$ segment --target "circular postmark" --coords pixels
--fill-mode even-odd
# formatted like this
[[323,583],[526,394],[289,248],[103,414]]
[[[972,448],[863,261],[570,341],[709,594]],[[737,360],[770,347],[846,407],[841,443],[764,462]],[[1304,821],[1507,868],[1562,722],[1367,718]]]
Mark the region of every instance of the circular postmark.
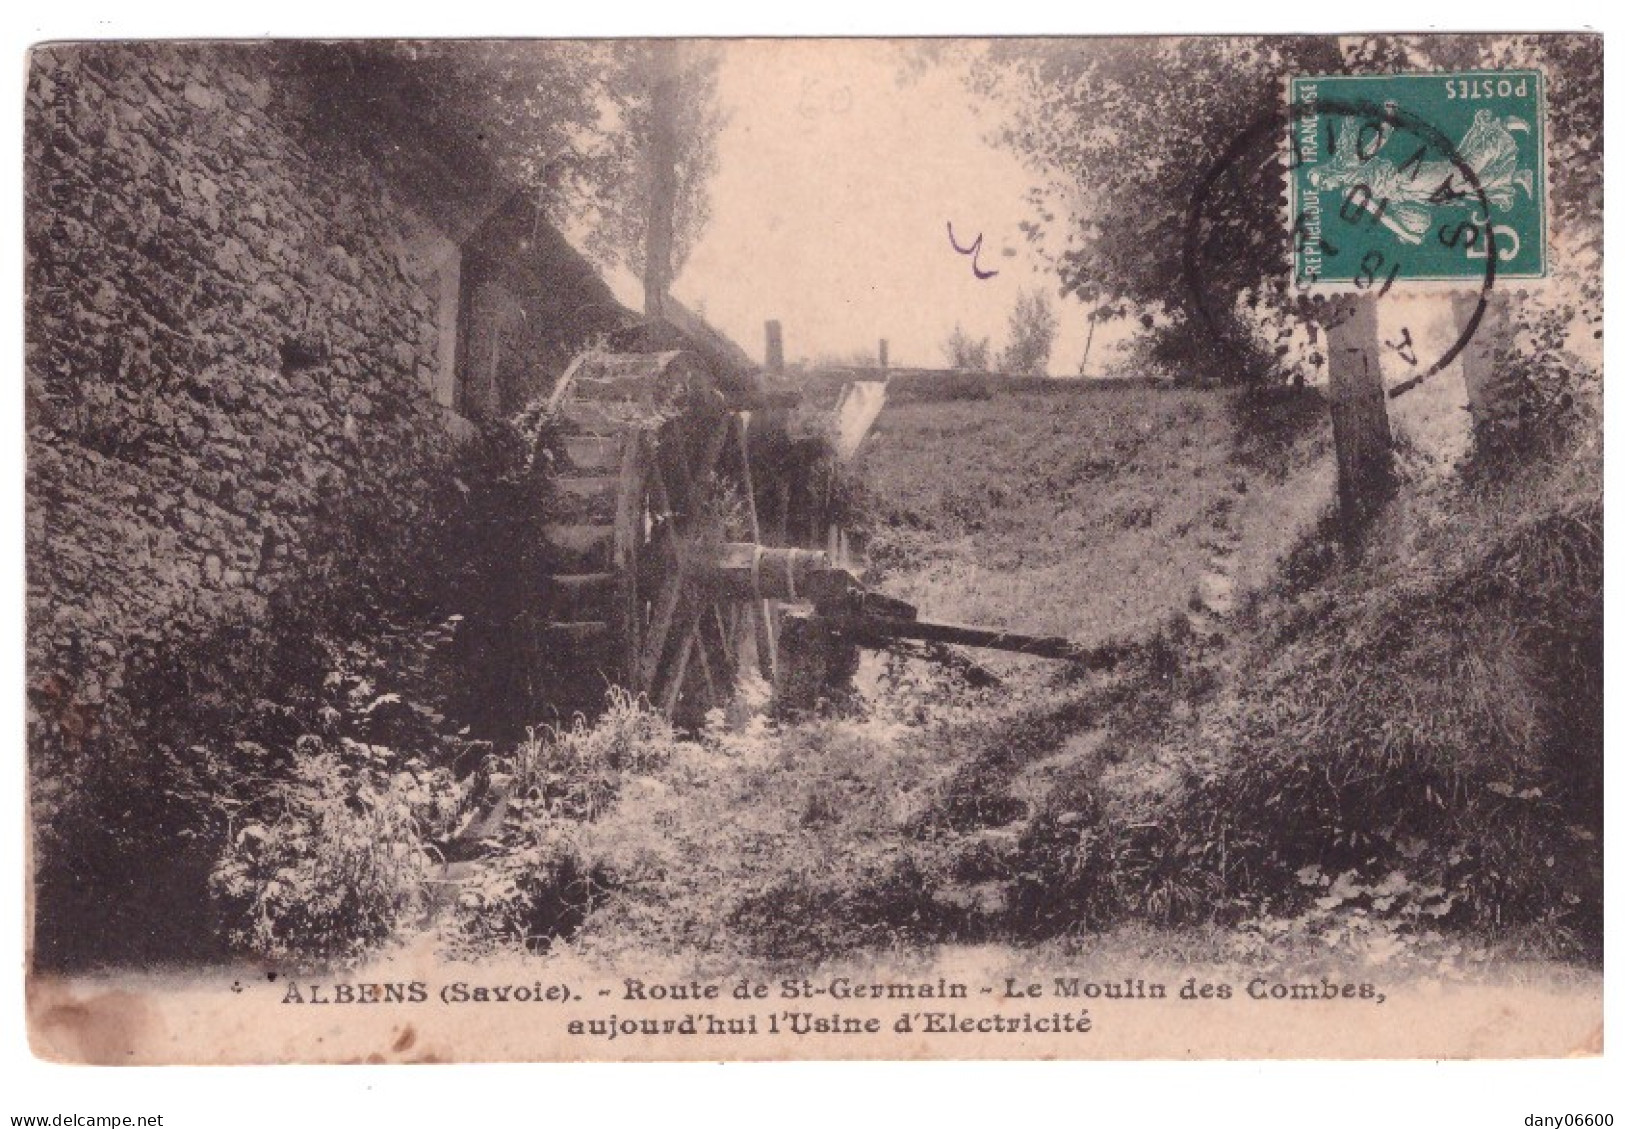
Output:
[[[1464,249],[1470,262],[1482,262],[1482,274],[1452,279],[1458,287],[1476,288],[1477,300],[1459,331],[1436,357],[1418,357],[1406,331],[1412,374],[1387,391],[1394,397],[1443,370],[1464,351],[1485,316],[1501,256],[1491,197],[1474,165],[1443,130],[1395,102],[1353,98],[1325,98],[1293,103],[1258,117],[1232,141],[1201,177],[1187,210],[1182,250],[1182,275],[1190,306],[1213,344],[1243,360],[1257,353],[1257,343],[1231,313],[1240,294],[1264,281],[1244,261],[1261,247],[1278,247],[1282,276],[1272,282],[1283,308],[1327,331],[1351,313],[1343,294],[1382,299],[1411,280],[1434,241],[1445,249]],[[1369,225],[1374,237],[1340,246],[1324,236],[1318,196],[1323,191],[1334,193],[1332,207],[1346,225]],[[1314,208],[1300,209],[1294,196],[1301,170],[1316,199]],[[1323,124],[1331,160],[1317,162]],[[1339,280],[1329,282],[1320,271],[1335,266]],[[1387,158],[1388,152],[1409,153],[1400,161]]]

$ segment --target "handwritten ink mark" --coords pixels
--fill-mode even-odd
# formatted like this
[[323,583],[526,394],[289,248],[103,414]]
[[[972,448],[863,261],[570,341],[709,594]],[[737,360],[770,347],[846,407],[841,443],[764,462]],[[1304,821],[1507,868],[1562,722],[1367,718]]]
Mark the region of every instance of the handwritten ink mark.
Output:
[[986,280],[995,277],[999,272],[995,270],[982,270],[979,265],[979,253],[984,237],[979,233],[972,244],[968,248],[960,246],[956,238],[950,220],[947,224],[948,236],[952,247],[958,254],[970,256],[972,260],[973,275],[979,280]]
[[1410,365],[1415,366],[1418,362],[1409,328],[1405,326],[1400,341],[1386,341],[1385,344],[1394,349],[1400,357]]

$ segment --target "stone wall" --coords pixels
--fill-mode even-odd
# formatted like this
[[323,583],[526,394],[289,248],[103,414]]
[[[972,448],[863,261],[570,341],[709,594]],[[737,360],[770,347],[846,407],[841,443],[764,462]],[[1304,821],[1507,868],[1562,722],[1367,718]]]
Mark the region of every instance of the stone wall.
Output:
[[28,624],[31,742],[35,764],[95,740],[121,690],[130,656],[145,646],[181,644],[219,622],[255,617],[323,547],[322,516],[359,496],[400,524],[412,521],[447,442],[434,387],[444,380],[444,301],[418,269],[420,231],[343,139],[308,131],[299,78],[265,46],[63,45],[35,51],[27,95],[26,178],[27,226]]

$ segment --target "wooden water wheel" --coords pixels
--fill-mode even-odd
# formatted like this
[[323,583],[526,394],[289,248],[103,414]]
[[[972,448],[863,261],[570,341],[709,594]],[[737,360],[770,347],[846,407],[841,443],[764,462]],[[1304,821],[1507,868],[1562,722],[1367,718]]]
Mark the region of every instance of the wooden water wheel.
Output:
[[771,617],[758,597],[712,584],[716,559],[729,542],[760,540],[751,485],[744,416],[730,405],[703,362],[687,352],[585,355],[562,377],[551,402],[566,456],[559,473],[552,523],[544,529],[554,569],[543,586],[543,653],[572,704],[591,709],[613,685],[646,697],[680,724],[697,724],[709,710],[729,704],[740,671],[756,664],[770,677],[773,646]]

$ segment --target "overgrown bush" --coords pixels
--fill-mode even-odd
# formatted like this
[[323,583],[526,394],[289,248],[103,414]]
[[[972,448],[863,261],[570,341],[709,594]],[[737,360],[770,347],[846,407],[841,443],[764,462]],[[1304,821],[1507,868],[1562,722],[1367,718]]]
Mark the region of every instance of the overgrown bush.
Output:
[[[1528,464],[1564,458],[1569,449],[1601,434],[1601,366],[1582,359],[1576,349],[1593,349],[1602,332],[1600,292],[1547,303],[1521,303],[1500,333],[1490,364],[1496,376],[1474,415],[1474,447],[1465,472],[1468,482],[1493,483],[1519,471]],[[1590,334],[1593,340],[1574,340]]]
[[345,741],[342,751],[303,749],[289,780],[279,782],[235,812],[241,820],[212,876],[212,889],[225,910],[234,946],[267,960],[297,963],[350,961],[424,923],[436,861],[429,843],[447,834],[460,806],[459,790],[445,769],[431,769],[416,760],[394,770],[389,751]]
[[476,861],[459,890],[450,933],[455,946],[475,952],[511,943],[538,950],[573,932],[615,881],[615,876],[583,855],[579,842],[580,827],[598,818],[616,799],[627,776],[653,772],[669,758],[679,739],[666,718],[642,699],[617,688],[610,692],[606,711],[591,723],[578,714],[569,725],[533,728],[513,752],[494,758],[489,787],[501,797]]
[[[120,686],[95,718],[66,717],[77,737],[31,746],[38,907],[35,958],[47,966],[217,958],[231,947],[290,954],[300,945],[291,890],[248,864],[258,839],[237,840],[250,818],[265,827],[270,858],[296,871],[300,895],[327,898],[326,886],[355,861],[339,862],[347,832],[338,809],[309,807],[306,773],[324,756],[334,771],[413,775],[415,788],[434,787],[439,806],[453,801],[446,782],[475,768],[491,747],[478,739],[534,706],[524,620],[515,620],[525,562],[535,562],[552,465],[549,423],[535,412],[459,451],[437,469],[437,488],[405,507],[380,484],[359,483],[328,501],[307,534],[309,547],[261,613],[244,612],[186,639],[130,640]],[[362,908],[347,937],[337,908],[312,932],[307,955],[316,960],[343,957],[378,936],[378,910]],[[58,715],[47,679],[33,689],[38,712]],[[354,820],[383,818],[352,794],[348,810]],[[294,843],[332,855],[294,866]],[[414,810],[421,848],[429,849],[436,829]],[[404,789],[375,778],[369,786],[381,797]],[[364,766],[354,749],[365,747],[384,759]]]
[[1159,923],[1352,909],[1412,926],[1539,927],[1550,953],[1595,954],[1601,938],[1601,504],[1548,484],[1537,488],[1546,505],[1494,532],[1480,503],[1462,496],[1413,557],[1340,577],[1262,608],[1264,620],[1235,672],[1236,686],[1194,724],[1140,735],[1128,755],[1181,766],[1165,786],[1135,795],[1096,786],[1107,752],[1051,795],[1024,835],[1012,926],[1038,936],[1134,915]]
[[967,914],[937,897],[944,875],[924,871],[920,854],[897,844],[874,844],[849,859],[837,874],[811,876],[785,873],[762,889],[742,891],[732,906],[727,925],[740,934],[750,952],[778,962],[812,962],[855,951],[909,949],[963,935]]

